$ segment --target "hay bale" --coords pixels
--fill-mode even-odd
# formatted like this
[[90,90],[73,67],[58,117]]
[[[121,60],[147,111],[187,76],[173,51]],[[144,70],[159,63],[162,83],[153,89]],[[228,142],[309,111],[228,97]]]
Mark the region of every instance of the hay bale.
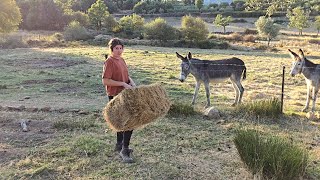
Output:
[[106,106],[103,111],[103,115],[106,121],[110,128],[116,131],[125,131],[143,127],[145,125],[156,120],[158,118],[165,115],[169,110],[171,104],[164,88],[159,84],[148,85],[140,86],[135,88],[123,90],[120,94],[114,97]]

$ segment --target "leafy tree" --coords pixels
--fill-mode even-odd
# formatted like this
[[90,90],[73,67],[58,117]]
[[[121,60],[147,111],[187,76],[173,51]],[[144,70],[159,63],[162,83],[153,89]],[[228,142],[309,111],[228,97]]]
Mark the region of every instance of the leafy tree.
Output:
[[315,26],[317,30],[317,36],[318,36],[320,29],[320,16],[316,16],[315,19]]
[[280,30],[280,26],[276,25],[273,20],[269,17],[261,16],[255,23],[255,25],[257,29],[260,36],[265,37],[267,38],[268,42],[268,47],[269,45],[271,40],[277,36]]
[[22,20],[22,17],[18,7],[16,3],[16,1],[10,0],[1,0],[0,3],[0,33],[7,33],[17,29],[18,27],[18,26]]
[[65,12],[64,15],[65,23],[68,24],[73,21],[76,21],[80,23],[80,25],[85,27],[89,25],[89,16],[83,12],[79,11],[73,12],[75,11],[67,11],[69,12]]
[[201,8],[202,8],[204,4],[204,0],[196,0],[195,3],[196,7],[200,10],[198,11],[201,12]]
[[86,29],[82,26],[81,26],[79,22],[76,21],[72,21],[65,29],[64,34],[63,32],[64,38],[64,39],[68,41],[79,40],[86,40],[91,37],[90,36]]
[[53,0],[32,0],[34,1],[29,1],[29,9],[25,20],[27,27],[27,29],[34,30],[40,29],[43,30],[60,30],[64,28],[65,22],[63,19],[63,11],[60,7],[55,4]]
[[156,19],[150,22],[145,25],[145,37],[148,39],[154,39],[162,41],[172,40],[173,39],[177,39],[176,33],[176,29],[166,23],[166,21],[162,18],[156,18]]
[[108,15],[110,16],[106,16],[103,22],[104,22],[104,28],[105,26],[108,31],[112,31],[114,32],[118,26],[118,23],[112,15]]
[[119,21],[119,25],[121,30],[122,31],[127,35],[131,36],[136,37],[140,36],[143,31],[144,23],[144,18],[136,14],[132,14],[132,15],[122,17]]
[[207,37],[209,32],[206,24],[201,18],[197,17],[197,18],[191,16],[191,15],[187,15],[182,17],[181,27],[182,33],[183,33],[186,40],[190,40],[197,41],[205,40]]
[[92,4],[88,11],[88,14],[90,22],[97,30],[101,30],[103,20],[108,16],[110,15],[110,14],[107,7],[103,1],[104,0],[98,0],[93,4]]
[[306,11],[304,11],[301,7],[297,7],[292,10],[292,12],[290,11],[288,11],[287,16],[288,17],[290,22],[289,21],[289,26],[295,28],[297,28],[299,31],[299,35],[302,35],[302,31],[305,27],[306,28],[310,27],[310,24],[308,20],[310,12]]
[[280,0],[246,0],[246,5],[248,10],[266,10],[266,15],[270,17],[271,16],[278,10],[282,10],[283,11],[289,7],[291,7],[298,1],[302,1],[300,0],[286,0],[288,1]]
[[225,27],[229,25],[232,20],[232,17],[230,16],[224,18],[221,14],[218,14],[215,19],[213,23],[218,26],[222,26],[224,29],[224,33],[226,33],[226,29]]

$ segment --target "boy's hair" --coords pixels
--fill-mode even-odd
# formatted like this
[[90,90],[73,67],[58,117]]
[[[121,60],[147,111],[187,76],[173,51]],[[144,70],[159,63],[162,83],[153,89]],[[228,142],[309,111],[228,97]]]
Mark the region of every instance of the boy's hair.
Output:
[[124,46],[121,40],[117,38],[113,38],[109,41],[108,45],[111,51],[112,52],[113,52],[113,48],[118,45],[121,45],[123,47]]

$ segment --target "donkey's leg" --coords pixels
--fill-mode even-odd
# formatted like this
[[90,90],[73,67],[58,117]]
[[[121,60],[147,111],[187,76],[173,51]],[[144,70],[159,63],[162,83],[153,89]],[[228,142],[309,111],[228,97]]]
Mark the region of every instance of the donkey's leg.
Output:
[[236,85],[239,91],[239,95],[240,93],[237,103],[238,104],[242,103],[241,102],[244,91],[244,89],[241,83],[240,79],[237,79],[235,82]]
[[192,105],[196,104],[195,103],[196,98],[200,87],[201,83],[200,81],[196,80],[195,92],[194,93],[192,101]]
[[210,87],[209,82],[204,82],[206,93],[207,101],[207,105],[204,107],[206,108],[210,107]]
[[238,85],[239,85],[240,97],[238,103],[239,105],[241,103],[244,91],[244,89],[242,85],[240,79]]
[[318,90],[319,92],[319,87],[318,86],[311,88],[313,89],[312,94],[312,101],[313,99],[312,106],[312,112],[316,111],[315,110],[315,106]]
[[311,84],[307,83],[307,98],[305,107],[301,110],[304,112],[306,112],[309,106],[310,101],[311,91],[312,90],[310,85]]
[[233,106],[237,105],[239,101],[239,97],[240,93],[239,89],[235,82],[232,80],[231,80],[234,90],[236,94],[235,100],[233,104],[231,105]]

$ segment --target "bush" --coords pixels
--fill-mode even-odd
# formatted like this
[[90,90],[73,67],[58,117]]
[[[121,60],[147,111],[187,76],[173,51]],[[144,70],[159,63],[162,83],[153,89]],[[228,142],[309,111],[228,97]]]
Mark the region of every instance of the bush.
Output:
[[245,29],[244,34],[251,34],[255,35],[259,33],[257,32],[259,31],[250,29]]
[[178,116],[182,115],[189,116],[197,114],[197,113],[194,109],[190,104],[186,104],[177,102],[174,102],[171,106],[168,112],[168,115],[171,116]]
[[64,39],[68,41],[79,40],[86,40],[90,38],[90,36],[87,30],[82,26],[81,26],[79,22],[75,21],[73,21],[66,27],[64,33],[63,32],[64,38]]
[[240,106],[237,106],[236,111],[239,112],[245,112],[251,115],[257,116],[272,117],[272,118],[279,117],[281,113],[282,115],[281,108],[281,102],[276,98],[271,98],[273,99],[266,100],[254,101],[250,103],[241,104]]
[[301,178],[305,172],[308,160],[308,153],[305,149],[298,146],[289,141],[289,140],[272,135],[264,134],[256,130],[250,129],[242,129],[237,131],[234,140],[237,149],[241,159],[246,165],[248,169],[252,172],[252,174],[261,176],[264,178],[279,180],[288,180]]
[[320,40],[316,39],[310,39],[308,42],[312,44],[316,44],[320,45]]
[[197,18],[187,15],[182,17],[181,28],[181,30],[186,40],[190,40],[199,41],[207,39],[208,33],[209,33],[208,28],[205,23],[201,18],[197,17]]
[[226,37],[227,40],[234,41],[242,41],[242,35],[236,32],[235,32],[231,34],[230,34],[227,36]]
[[26,41],[24,40],[22,36],[14,35],[7,35],[5,36],[0,36],[0,50],[1,48],[6,49],[24,48],[29,46],[28,45]]
[[256,37],[250,34],[246,34],[248,35],[244,35],[242,38],[243,41],[248,42],[255,42],[256,38]]
[[58,33],[55,33],[52,35],[54,39],[59,40],[57,41],[62,41],[63,39],[63,34],[56,32]]
[[66,24],[69,24],[70,22],[75,21],[79,22],[81,26],[87,27],[89,24],[89,16],[86,14],[82,12],[78,11],[74,12],[70,12],[65,14],[64,17],[64,18],[66,22]]
[[142,1],[138,2],[138,3],[134,5],[133,9],[134,13],[140,14],[143,13],[147,13],[147,9],[148,11],[147,6],[148,6],[147,2],[143,1]]
[[143,32],[144,24],[144,19],[140,16],[136,14],[131,15],[122,17],[119,21],[119,26],[122,32],[123,32],[130,37],[137,37],[141,36],[142,32]]
[[109,15],[104,18],[104,22],[103,26],[107,28],[106,29],[110,32],[113,32],[117,31],[118,25],[119,27],[118,23],[112,15]]
[[153,39],[162,41],[173,40],[178,38],[176,34],[174,33],[176,32],[175,28],[167,24],[165,20],[162,18],[156,18],[155,20],[150,22],[145,25],[145,37],[148,39]]

